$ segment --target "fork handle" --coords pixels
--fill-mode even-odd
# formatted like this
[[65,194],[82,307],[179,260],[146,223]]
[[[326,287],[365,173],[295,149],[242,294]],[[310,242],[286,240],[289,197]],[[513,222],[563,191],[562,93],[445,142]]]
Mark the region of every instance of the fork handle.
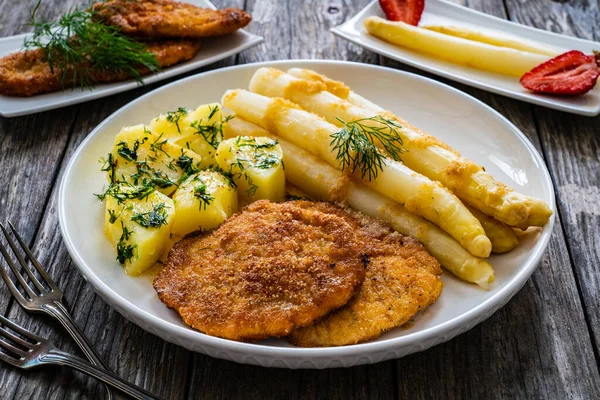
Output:
[[109,369],[108,365],[104,362],[91,344],[90,344],[85,336],[77,326],[64,306],[61,301],[53,301],[55,302],[43,304],[41,307],[44,311],[57,319],[75,341],[92,364],[102,367],[107,370]]
[[132,397],[139,400],[164,400],[149,392],[132,384],[109,371],[101,369],[78,357],[53,348],[47,353],[40,355],[39,360],[41,363],[62,365],[71,367],[88,375],[94,377]]
[[[46,313],[58,320],[67,331],[93,365],[109,370],[109,367],[99,355],[75,323],[67,310],[64,306],[61,301],[56,301],[49,303],[44,303],[41,307]],[[106,387],[107,391],[107,400],[113,400],[114,395],[108,387]]]

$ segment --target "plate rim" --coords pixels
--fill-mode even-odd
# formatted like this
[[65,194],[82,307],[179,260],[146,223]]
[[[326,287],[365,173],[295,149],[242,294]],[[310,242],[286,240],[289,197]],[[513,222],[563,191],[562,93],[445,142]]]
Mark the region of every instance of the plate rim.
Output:
[[[556,193],[549,171],[541,155],[525,135],[509,120],[493,108],[476,98],[451,86],[420,75],[383,66],[346,61],[325,60],[295,59],[268,61],[237,65],[203,72],[175,81],[149,92],[114,111],[91,131],[78,147],[69,160],[61,179],[58,197],[58,214],[61,233],[68,252],[79,271],[108,305],[116,309],[126,318],[147,331],[147,327],[140,325],[140,321],[169,335],[168,339],[161,335],[166,340],[173,342],[172,338],[189,340],[198,345],[224,350],[232,351],[250,356],[278,357],[283,358],[287,357],[302,360],[328,359],[352,356],[358,358],[362,355],[383,351],[391,348],[424,343],[434,337],[440,337],[463,326],[472,327],[490,316],[510,300],[523,286],[538,266],[551,238],[557,212],[555,199]],[[419,332],[385,340],[338,347],[311,348],[266,346],[259,343],[238,342],[208,335],[185,326],[177,326],[139,308],[111,290],[85,263],[71,240],[66,225],[66,185],[74,165],[93,137],[115,116],[160,91],[169,90],[171,86],[180,85],[201,76],[210,76],[237,69],[250,69],[268,66],[279,67],[300,63],[337,65],[342,64],[362,68],[387,71],[443,87],[460,96],[465,96],[486,109],[495,117],[508,126],[542,167],[542,177],[551,190],[551,200],[549,205],[553,212],[551,219],[543,229],[528,261],[520,268],[506,285],[488,299],[457,317]],[[176,343],[192,350],[199,351],[178,340]],[[455,337],[457,333],[444,339]]]
[[[11,118],[35,114],[89,102],[116,94],[123,93],[143,87],[199,69],[223,60],[264,42],[264,37],[250,32],[245,29],[240,29],[233,34],[245,37],[246,41],[236,47],[203,60],[191,60],[168,67],[155,73],[143,76],[141,84],[132,79],[119,82],[113,82],[94,86],[89,90],[81,87],[73,88],[71,92],[88,90],[85,96],[79,98],[70,96],[64,99],[56,101],[51,100],[40,105],[32,107],[25,107],[14,110],[3,108],[0,101],[0,117]],[[13,40],[23,39],[32,33],[21,33],[0,38],[0,43]],[[204,3],[196,5],[197,1],[193,0],[191,4],[201,7],[218,8],[209,0],[200,0]],[[118,84],[103,92],[101,87],[113,84]],[[0,99],[7,98],[9,102],[12,96],[6,96],[0,95]],[[225,38],[233,35],[226,35],[217,38]],[[20,99],[29,99],[26,97],[16,97]],[[20,51],[18,48],[10,52]]]
[[[341,24],[331,28],[330,32],[337,36],[357,45],[380,55],[435,75],[461,83],[479,89],[539,106],[588,117],[594,117],[600,114],[600,104],[594,108],[586,109],[566,104],[556,103],[560,98],[552,98],[552,101],[545,99],[542,95],[536,96],[529,93],[522,93],[481,82],[477,79],[473,79],[437,68],[434,63],[424,63],[406,58],[396,53],[388,51],[375,44],[364,43],[361,36],[355,37],[344,31],[345,27],[351,25],[350,22],[367,15],[377,0],[373,1]],[[585,39],[563,35],[510,21],[457,4],[442,0],[436,0],[441,4],[455,8],[469,14],[475,14],[483,18],[489,18],[509,24],[518,26],[534,32],[542,32],[549,35],[568,39],[587,44],[596,43]],[[387,43],[378,38],[374,38],[382,43]]]

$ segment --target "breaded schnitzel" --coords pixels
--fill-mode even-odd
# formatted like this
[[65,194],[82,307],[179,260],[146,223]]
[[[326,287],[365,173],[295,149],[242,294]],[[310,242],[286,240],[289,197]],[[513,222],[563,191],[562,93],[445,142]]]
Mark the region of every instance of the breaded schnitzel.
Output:
[[232,33],[248,24],[251,20],[251,16],[242,10],[233,8],[217,10],[202,8],[189,4],[168,0],[107,0],[109,1],[94,4],[93,8],[96,12],[94,17],[109,25],[117,26],[123,34],[137,37],[152,38],[196,38],[218,36]]
[[353,228],[370,261],[366,273],[365,280],[358,293],[342,308],[333,312],[311,326],[295,330],[289,337],[290,342],[296,345],[307,347],[332,346],[355,344],[376,338],[389,329],[402,325],[420,311],[425,309],[436,301],[442,291],[441,272],[440,266],[433,256],[429,255],[422,245],[414,240],[400,235],[384,224],[372,218],[350,211],[351,215],[344,212],[335,212]]
[[[60,78],[60,71],[56,70],[52,72],[41,48],[10,54],[0,59],[0,94],[16,96],[29,96],[61,90],[63,86]],[[149,52],[154,54],[160,67],[166,67],[189,60],[194,57],[200,47],[199,42],[192,40],[170,40],[164,41],[147,42],[146,46]],[[132,78],[128,73],[116,71],[96,70],[91,72],[91,79],[98,83],[115,82]],[[146,68],[138,68],[139,72],[142,76],[151,72]],[[72,77],[70,82],[68,78],[64,83],[65,89],[73,85]]]
[[353,296],[364,279],[367,260],[361,251],[352,227],[338,214],[342,211],[330,204],[305,201],[293,201],[279,204],[261,200],[251,204],[241,212],[231,217],[212,232],[186,237],[172,248],[165,267],[153,282],[161,300],[180,314],[184,322],[194,328],[211,335],[237,340],[258,340],[269,337],[287,336],[293,329],[309,325],[329,312],[342,306]]

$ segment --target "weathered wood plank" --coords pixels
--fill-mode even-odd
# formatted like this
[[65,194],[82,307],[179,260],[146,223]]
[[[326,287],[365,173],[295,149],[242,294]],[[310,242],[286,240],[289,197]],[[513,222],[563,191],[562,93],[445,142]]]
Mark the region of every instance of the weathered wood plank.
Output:
[[[77,108],[71,108],[63,112],[60,120],[56,118],[56,112],[48,112],[35,115],[10,119],[0,118],[0,163],[3,167],[0,172],[0,222],[12,220],[28,241],[33,237],[49,195],[49,189],[56,176],[57,169],[77,114]],[[22,26],[26,19],[11,16],[15,7],[14,2],[2,1],[0,5],[0,36],[22,33],[26,29]],[[0,293],[0,313],[5,314],[10,298],[8,290],[2,286]],[[19,3],[16,8],[32,6],[36,1],[28,0]],[[51,17],[60,13],[61,7],[47,11],[46,14]],[[66,2],[64,6],[68,7],[71,2]]]
[[[79,326],[83,328],[86,335],[113,369],[121,376],[166,398],[184,398],[188,376],[189,351],[167,343],[132,324],[105,304],[82,279],[69,257],[62,243],[56,214],[59,177],[56,182],[37,237],[34,250],[41,255],[41,261],[57,279],[59,286],[65,289],[66,301]],[[104,393],[103,385],[94,380],[68,370],[63,371],[59,374],[53,369],[25,374],[13,369],[0,375],[0,387],[6,388],[8,396],[19,398],[40,398],[49,394],[53,398],[98,398],[99,393]],[[82,105],[80,116],[75,127],[61,167],[61,173],[72,154],[88,132],[116,109],[146,92],[178,78],[133,91]],[[59,347],[68,351],[79,353],[77,348],[58,325],[47,318],[32,319],[30,315],[25,315],[15,304],[10,313],[11,317],[43,335],[52,338]],[[231,65],[236,61],[234,56],[211,67]],[[243,1],[225,1],[221,6],[242,6]]]
[[[600,287],[600,216],[600,117],[586,118],[550,110],[540,107],[534,107],[534,119],[538,127],[546,157],[557,192],[557,200],[564,226],[569,255],[573,264],[589,327],[593,333],[594,352],[600,369],[600,298],[598,294]],[[571,1],[558,3],[547,0],[525,3],[514,0],[507,0],[507,9],[511,18],[518,22],[553,31],[592,40],[600,40],[600,4],[596,1]]]
[[[583,398],[597,396],[600,390],[600,378],[596,369],[593,344],[590,338],[570,261],[560,220],[558,220],[548,249],[539,268],[524,288],[510,303],[484,323],[454,340],[423,353],[413,355],[398,361],[399,397],[430,398],[476,398],[489,396],[500,398]],[[473,95],[492,106],[512,121],[529,137],[539,150],[543,150],[538,136],[531,105],[487,93],[436,77],[435,78]],[[501,17],[506,17],[502,1],[456,1],[479,10]],[[400,64],[384,60],[384,64],[415,71]]]

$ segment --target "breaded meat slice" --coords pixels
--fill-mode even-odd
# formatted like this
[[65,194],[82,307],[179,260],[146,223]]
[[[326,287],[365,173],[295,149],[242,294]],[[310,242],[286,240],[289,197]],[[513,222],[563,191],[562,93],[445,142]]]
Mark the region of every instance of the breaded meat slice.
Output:
[[[66,88],[73,87],[73,79],[71,71],[65,82],[61,83],[61,75],[59,70],[52,71],[45,57],[42,49],[35,49],[11,54],[0,58],[0,94],[25,97],[57,91]],[[149,42],[145,43],[150,53],[154,54],[161,69],[192,59],[200,48],[199,42],[192,40],[169,40]],[[97,83],[106,83],[126,80],[131,78],[130,74],[122,71],[92,70],[90,74],[93,81]],[[152,72],[144,67],[136,69],[142,76]]]
[[289,341],[296,345],[306,347],[339,346],[360,343],[377,338],[386,331],[404,324],[418,313],[433,304],[441,294],[443,285],[440,277],[442,272],[439,263],[415,240],[402,236],[383,223],[354,211],[349,211],[352,215],[345,212],[336,214],[344,219],[356,232],[358,239],[370,261],[367,267],[365,279],[358,293],[343,307],[333,312],[314,324],[294,331],[289,337]]
[[109,0],[94,4],[95,18],[108,25],[117,26],[122,33],[135,37],[152,38],[195,38],[220,36],[232,33],[248,24],[251,20],[251,16],[242,10],[233,8],[218,10],[203,8],[190,4],[168,0]]
[[235,340],[251,341],[288,335],[293,329],[309,325],[329,312],[346,304],[355,293],[364,279],[366,259],[357,243],[353,229],[338,213],[339,209],[329,204],[304,201],[295,201],[278,204],[262,200],[250,205],[241,212],[229,218],[214,231],[186,237],[172,248],[165,266],[154,281],[154,286],[161,300],[179,313],[186,324],[207,334]]

